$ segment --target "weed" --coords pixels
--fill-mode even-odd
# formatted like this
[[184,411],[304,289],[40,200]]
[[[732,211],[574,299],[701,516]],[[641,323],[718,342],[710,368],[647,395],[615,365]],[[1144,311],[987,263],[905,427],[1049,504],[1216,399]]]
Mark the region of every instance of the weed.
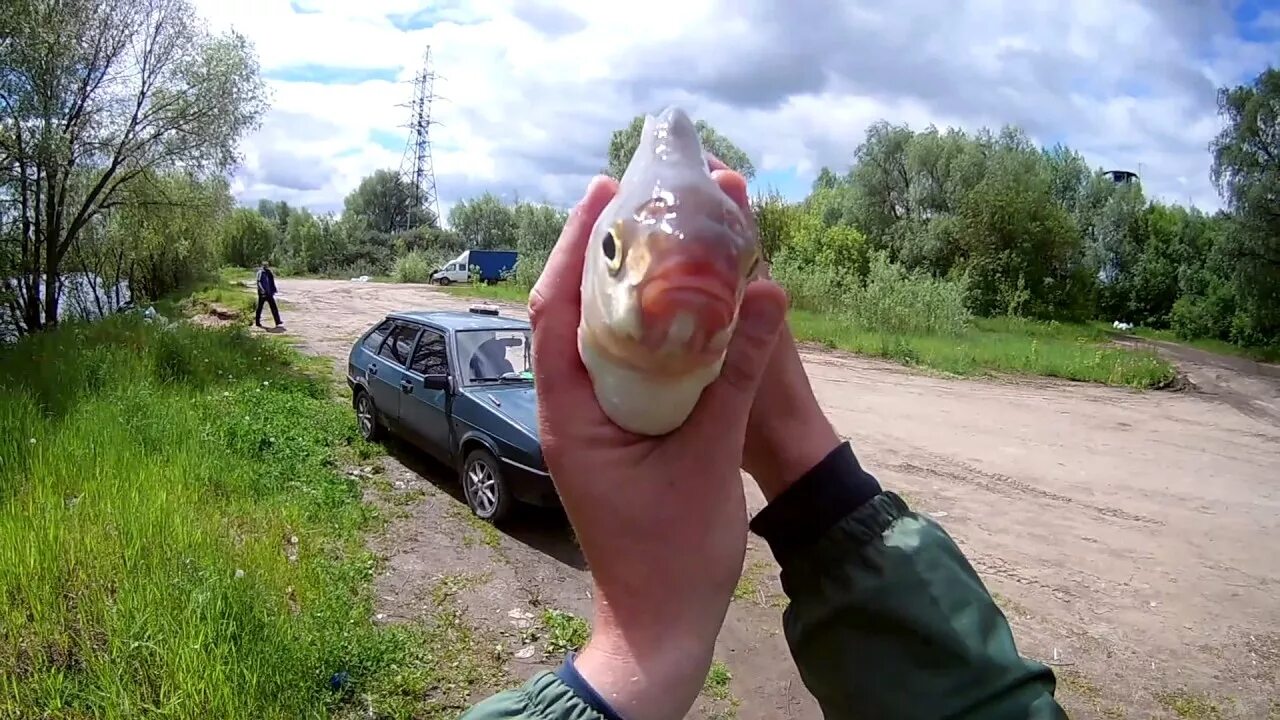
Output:
[[728,668],[722,661],[716,660],[710,665],[704,684],[702,692],[713,700],[727,700],[730,696],[730,683],[732,676]]
[[473,547],[477,542],[496,551],[501,548],[501,533],[494,525],[477,517],[465,505],[456,505],[449,511],[452,515],[466,524],[467,528],[464,532],[463,539],[464,546]]
[[1067,668],[1060,668],[1055,673],[1059,684],[1068,691],[1091,704],[1095,704],[1101,699],[1101,689],[1081,673]]
[[548,608],[543,610],[541,617],[541,622],[547,634],[546,654],[557,655],[579,650],[586,644],[590,634],[590,626],[585,619],[568,612]]
[[772,606],[776,607],[785,604],[785,600],[770,593],[765,590],[764,584],[770,572],[770,566],[766,561],[756,560],[748,564],[744,569],[733,594],[734,599],[758,604],[762,606]]
[[702,690],[702,695],[713,701],[714,706],[705,709],[706,717],[710,720],[733,720],[736,716],[741,703],[740,699],[732,695],[730,685],[732,675],[726,665],[722,661],[716,660],[710,665]]
[[1156,698],[1159,702],[1180,718],[1187,720],[1220,720],[1223,716],[1221,709],[1208,694],[1194,692],[1184,689],[1159,693]]
[[179,718],[355,716],[372,707],[380,717],[456,717],[474,688],[498,685],[500,675],[457,612],[442,608],[418,626],[375,627],[370,582],[377,564],[362,542],[373,515],[361,502],[359,485],[341,469],[348,457],[365,452],[349,408],[333,399],[330,382],[305,373],[294,350],[234,327],[212,330],[121,315],[89,325],[71,323],[0,350],[0,678],[0,704],[21,716],[135,716],[145,708]]

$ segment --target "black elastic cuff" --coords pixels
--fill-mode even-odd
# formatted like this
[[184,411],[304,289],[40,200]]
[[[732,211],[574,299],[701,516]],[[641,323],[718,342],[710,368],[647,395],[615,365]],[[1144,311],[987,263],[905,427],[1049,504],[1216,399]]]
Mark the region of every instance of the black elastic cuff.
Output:
[[594,710],[608,720],[623,720],[618,714],[598,692],[580,675],[573,663],[576,656],[574,652],[568,652],[563,664],[553,672],[558,678]]
[[833,450],[752,519],[750,529],[768,542],[775,557],[781,563],[784,558],[813,544],[838,522],[881,492],[879,482],[859,465],[850,444],[846,441]]

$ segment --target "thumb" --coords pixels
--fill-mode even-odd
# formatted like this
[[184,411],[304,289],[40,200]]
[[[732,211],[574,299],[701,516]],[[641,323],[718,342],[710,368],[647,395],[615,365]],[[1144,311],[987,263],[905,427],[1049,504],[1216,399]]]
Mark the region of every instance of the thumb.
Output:
[[[787,298],[782,289],[772,281],[759,280],[748,285],[740,310],[738,323],[728,348],[720,375],[704,392],[687,424],[705,431],[713,428],[720,433],[727,431],[739,435],[743,434],[759,383],[769,362],[776,341],[783,324],[787,307]],[[702,436],[696,429],[693,436]]]

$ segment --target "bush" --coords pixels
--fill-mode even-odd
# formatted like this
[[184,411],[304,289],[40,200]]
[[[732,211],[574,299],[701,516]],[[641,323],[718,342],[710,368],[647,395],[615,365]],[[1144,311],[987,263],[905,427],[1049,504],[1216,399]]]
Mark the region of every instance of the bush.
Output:
[[794,308],[833,314],[859,327],[892,334],[955,335],[964,331],[973,317],[965,305],[965,286],[961,280],[938,279],[921,272],[910,272],[888,260],[887,254],[878,251],[869,258],[866,279],[860,281],[854,268],[815,263],[806,267],[794,259],[795,255],[789,249],[773,268],[773,276],[789,293]]
[[392,271],[393,281],[401,283],[422,283],[429,282],[431,275],[439,266],[435,264],[425,251],[415,250],[397,259]]
[[848,295],[844,316],[857,325],[890,333],[936,335],[959,335],[969,326],[972,316],[965,304],[965,288],[961,281],[935,278],[923,273],[909,272],[900,266],[889,262],[886,253],[880,252],[872,256],[865,284]]
[[514,282],[521,287],[532,288],[541,274],[549,255],[547,252],[522,252],[515,266],[514,273]]

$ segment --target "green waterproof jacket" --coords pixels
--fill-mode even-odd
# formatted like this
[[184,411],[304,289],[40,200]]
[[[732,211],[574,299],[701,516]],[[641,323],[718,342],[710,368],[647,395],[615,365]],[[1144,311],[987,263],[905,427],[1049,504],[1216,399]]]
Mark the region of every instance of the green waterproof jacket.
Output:
[[[1042,720],[1067,718],[1054,697],[1055,678],[1050,668],[1020,656],[1005,618],[955,543],[935,521],[911,511],[898,495],[881,491],[877,482],[860,467],[848,443],[842,444],[752,520],[750,529],[767,540],[782,569],[782,585],[791,603],[783,615],[785,634],[803,681],[829,719],[859,718],[940,720],[952,718]],[[464,720],[523,718],[542,720],[624,720],[575,672],[571,656],[559,670],[539,673],[520,688],[496,694],[468,710]]]

